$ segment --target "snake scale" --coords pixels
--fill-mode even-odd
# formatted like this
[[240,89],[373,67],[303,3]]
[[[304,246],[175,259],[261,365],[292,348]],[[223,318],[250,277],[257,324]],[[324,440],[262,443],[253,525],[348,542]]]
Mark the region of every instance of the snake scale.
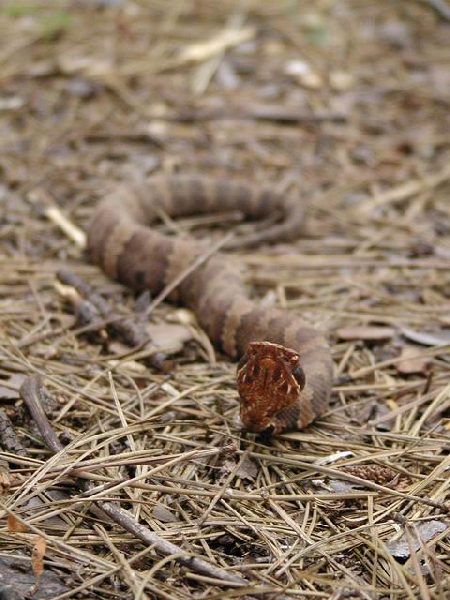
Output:
[[[303,428],[326,410],[329,404],[333,368],[329,345],[321,333],[299,317],[283,310],[260,306],[249,298],[237,261],[225,253],[216,253],[186,276],[167,298],[192,309],[213,343],[233,359],[240,358],[237,374],[241,419],[244,429],[253,432],[278,433],[282,431]],[[109,276],[136,290],[148,289],[153,294],[158,294],[193,263],[205,250],[205,243],[162,234],[148,226],[164,213],[173,218],[227,211],[239,211],[247,219],[264,219],[280,213],[280,223],[267,227],[263,234],[264,241],[289,240],[297,238],[303,221],[303,212],[299,202],[289,200],[269,186],[259,186],[239,180],[218,179],[195,176],[161,176],[145,181],[119,185],[102,199],[94,212],[88,235],[88,245],[92,260],[103,268]],[[258,243],[258,234],[247,240],[248,244]]]

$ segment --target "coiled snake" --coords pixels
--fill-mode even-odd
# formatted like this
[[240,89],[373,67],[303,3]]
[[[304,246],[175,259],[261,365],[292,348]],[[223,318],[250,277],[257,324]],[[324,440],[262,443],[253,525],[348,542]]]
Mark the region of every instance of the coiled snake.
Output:
[[[237,373],[241,420],[245,430],[278,433],[285,430],[303,428],[328,408],[332,376],[332,363],[329,346],[323,335],[302,319],[283,310],[259,306],[249,298],[238,265],[225,254],[217,253],[182,280],[168,298],[191,308],[213,342],[232,358],[240,358]],[[200,242],[163,235],[148,226],[163,212],[172,217],[238,210],[248,219],[266,218],[278,212],[282,214],[282,221],[264,231],[264,241],[289,240],[298,238],[303,216],[300,204],[286,199],[268,186],[258,187],[242,181],[188,176],[156,177],[146,182],[121,185],[100,202],[95,212],[89,229],[88,244],[93,261],[102,267],[108,275],[135,289],[148,289],[156,295],[193,263],[205,248]],[[247,243],[257,243],[258,236],[248,238]]]

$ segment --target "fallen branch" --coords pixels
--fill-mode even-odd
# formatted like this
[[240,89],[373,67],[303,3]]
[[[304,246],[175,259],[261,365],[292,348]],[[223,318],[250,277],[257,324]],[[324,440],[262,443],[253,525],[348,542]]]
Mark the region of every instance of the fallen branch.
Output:
[[[95,505],[113,521],[127,531],[165,556],[172,556],[174,560],[191,570],[211,578],[216,581],[216,585],[224,584],[229,585],[244,585],[248,583],[245,579],[238,575],[211,564],[200,558],[193,556],[178,546],[162,538],[143,525],[137,523],[130,513],[119,508],[111,502],[96,500]],[[38,375],[31,375],[25,380],[20,389],[21,396],[43,437],[48,448],[55,454],[61,451],[63,447],[50,423],[47,418],[41,405],[41,399],[46,392],[43,382]],[[77,478],[74,483],[83,493],[90,492],[91,484],[85,480]]]

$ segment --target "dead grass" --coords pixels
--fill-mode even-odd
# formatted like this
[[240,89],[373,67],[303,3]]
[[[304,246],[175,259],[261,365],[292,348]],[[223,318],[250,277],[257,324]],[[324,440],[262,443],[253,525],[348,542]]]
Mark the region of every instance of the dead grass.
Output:
[[[45,572],[55,570],[60,587],[51,592],[44,577],[35,598],[224,598],[243,597],[289,598],[446,599],[450,591],[449,446],[450,170],[450,25],[425,2],[277,1],[80,1],[0,4],[0,245],[0,389],[4,410],[26,452],[2,453],[10,468],[10,487],[2,499],[0,559],[8,555],[28,567],[36,535],[46,539]],[[150,305],[108,279],[86,261],[81,234],[97,199],[111,182],[159,172],[175,171],[235,175],[276,182],[285,193],[299,194],[307,207],[306,231],[298,242],[241,254],[250,283],[261,300],[300,313],[330,333],[337,372],[332,405],[325,417],[308,429],[279,436],[270,442],[242,437],[236,421],[238,405],[232,364],[215,352],[188,313],[163,302],[152,306],[151,324],[164,326],[162,347],[149,345],[132,350],[105,333],[74,324],[72,298],[56,279],[58,269],[68,268],[83,277],[119,312],[143,322],[138,309]],[[249,581],[247,586],[220,588],[220,583],[185,567],[88,511],[93,498],[116,502],[163,539]],[[46,410],[66,450],[51,457],[17,393],[26,375],[41,374],[52,400]],[[192,219],[163,227],[221,239],[226,229],[212,230],[213,220]],[[73,468],[97,487],[87,496],[73,487]],[[173,361],[165,373],[155,369],[155,354],[163,352]],[[8,510],[29,528],[23,533],[6,526]]]

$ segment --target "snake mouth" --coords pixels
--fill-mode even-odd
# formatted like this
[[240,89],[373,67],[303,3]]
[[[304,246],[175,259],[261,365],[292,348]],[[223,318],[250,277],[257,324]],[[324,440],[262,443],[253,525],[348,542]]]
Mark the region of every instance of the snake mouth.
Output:
[[261,431],[258,435],[263,442],[270,439],[274,434],[275,432],[275,428],[273,424],[268,425],[263,431]]
[[256,431],[252,431],[247,427],[241,424],[241,432],[244,438],[249,434],[253,435],[262,443],[269,442],[276,432],[276,427],[272,424],[270,424],[263,429]]

